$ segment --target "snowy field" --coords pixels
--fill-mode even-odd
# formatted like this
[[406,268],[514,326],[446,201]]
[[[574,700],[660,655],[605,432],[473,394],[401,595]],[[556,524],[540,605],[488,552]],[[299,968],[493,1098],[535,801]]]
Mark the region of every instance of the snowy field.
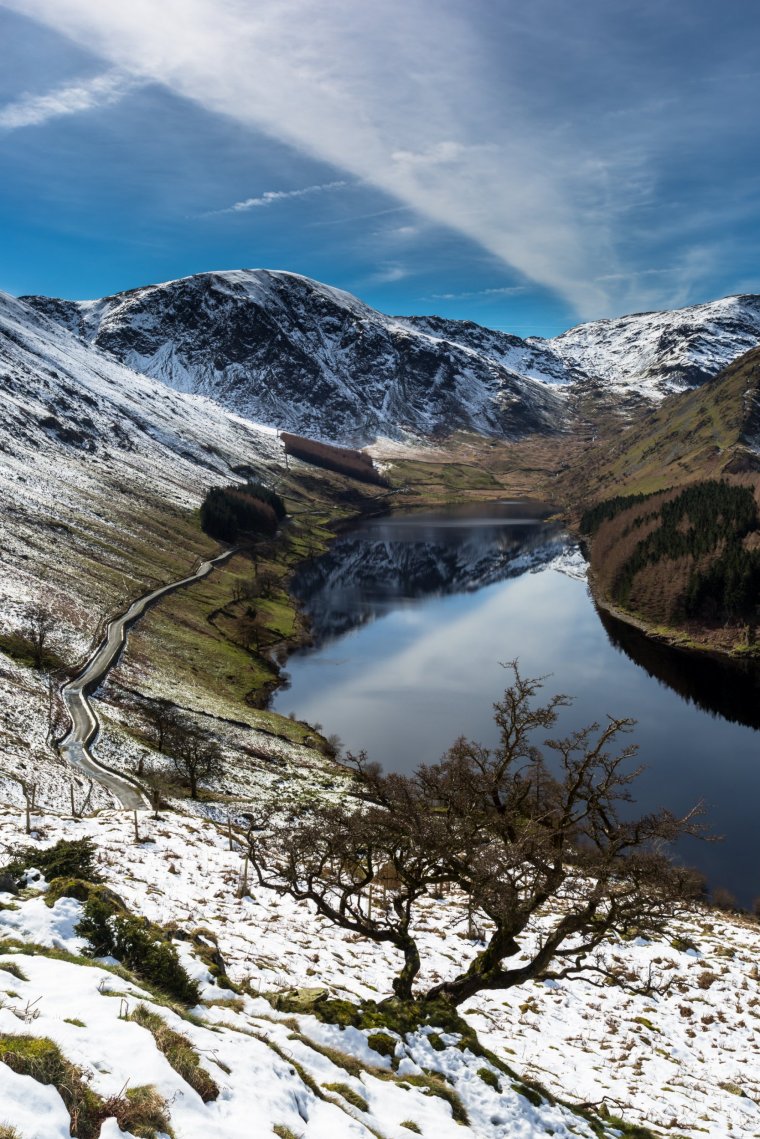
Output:
[[[230,850],[225,828],[207,819],[171,813],[140,817],[140,843],[135,842],[133,818],[115,811],[80,821],[45,814],[35,819],[40,844],[90,835],[97,845],[102,875],[132,909],[158,922],[209,930],[216,937],[230,977],[250,994],[239,1011],[215,1006],[200,1013],[203,1023],[174,1025],[191,1037],[224,1092],[207,1106],[181,1085],[136,1025],[118,1019],[119,1002],[100,991],[117,988],[133,1006],[138,994],[97,970],[42,958],[17,958],[30,980],[21,983],[0,973],[0,1028],[19,1032],[18,1016],[30,1001],[41,1014],[27,1030],[52,1037],[72,1060],[92,1070],[95,1088],[105,1095],[115,1093],[126,1082],[155,1084],[171,1100],[176,1137],[265,1135],[278,1122],[298,1136],[363,1135],[404,1136],[408,1120],[436,1139],[465,1133],[445,1101],[403,1088],[372,1068],[388,1068],[388,1059],[369,1053],[364,1032],[325,1025],[304,1014],[286,1023],[259,994],[299,987],[322,987],[337,997],[379,999],[389,993],[394,953],[327,925],[303,905],[251,886],[246,897],[238,898],[242,861],[240,849]],[[665,1135],[726,1137],[760,1136],[760,975],[757,964],[760,926],[707,909],[673,927],[671,942],[634,940],[610,946],[606,956],[618,967],[621,985],[598,987],[585,979],[535,985],[473,998],[462,1010],[483,1044],[521,1075],[537,1081],[559,1098],[599,1107]],[[467,1109],[469,1133],[485,1137],[590,1134],[586,1124],[559,1107],[533,1105],[498,1074],[499,1091],[477,1075],[484,1061],[452,1047],[432,1049],[424,1031],[397,1043],[398,1077],[442,1070]],[[478,948],[468,934],[464,905],[456,896],[427,902],[419,932],[425,966],[423,985],[461,966]],[[74,932],[80,904],[64,898],[50,911],[39,896],[20,901],[1,896],[0,930],[8,937],[79,950]],[[3,1109],[25,1139],[47,1139],[66,1134],[61,1104],[56,1117],[51,1089],[33,1089],[0,1067]],[[318,1084],[345,1083],[369,1105],[368,1113],[313,1096],[292,1065],[295,1060]],[[310,1046],[309,1040],[339,1048],[368,1065],[352,1077]],[[670,982],[665,995],[634,995],[624,986],[651,973]],[[21,840],[19,812],[9,810],[0,821],[0,843],[7,848]],[[33,1091],[49,1112],[46,1131],[24,1107]],[[230,1026],[210,1037],[208,1021],[223,1021]],[[211,979],[198,961],[190,967],[204,981]],[[203,999],[225,996],[211,984]],[[66,1023],[66,1017],[84,1021],[84,1029]],[[271,1052],[271,1042],[284,1050],[284,1059]]]

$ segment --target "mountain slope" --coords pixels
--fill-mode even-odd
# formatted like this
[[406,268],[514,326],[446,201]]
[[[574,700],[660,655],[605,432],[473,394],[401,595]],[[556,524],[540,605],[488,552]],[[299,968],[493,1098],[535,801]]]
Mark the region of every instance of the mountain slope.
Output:
[[278,469],[279,447],[274,434],[238,419],[208,400],[178,393],[119,364],[20,301],[0,293],[0,375],[3,393],[3,415],[0,421],[1,570],[0,604],[12,627],[21,603],[43,595],[64,626],[89,639],[99,612],[107,611],[125,591],[159,576],[171,581],[177,567],[186,569],[194,557],[215,547],[200,530],[193,516],[207,486],[230,480],[234,466],[244,463],[263,471]]
[[675,390],[698,386],[714,376],[735,359],[760,343],[760,295],[739,295],[678,310],[638,314],[580,325],[547,342],[566,365],[619,390],[633,389],[653,400]]
[[339,442],[366,443],[377,437],[444,436],[461,429],[510,438],[557,431],[573,422],[572,394],[592,394],[583,414],[602,396],[605,407],[631,414],[643,400],[656,402],[670,392],[700,385],[760,341],[760,296],[737,296],[668,312],[644,313],[583,324],[552,339],[522,338],[469,322],[435,317],[392,317],[381,314],[348,293],[292,273],[255,269],[202,274],[120,293],[97,301],[73,302],[33,296],[23,300],[129,366],[182,391],[207,395],[232,411],[258,421]]
[[563,400],[545,384],[517,373],[498,358],[405,321],[381,315],[351,295],[294,274],[262,271],[213,272],[127,292],[100,301],[71,303],[29,297],[30,302],[124,363],[179,390],[206,395],[243,416],[308,435],[349,442],[365,442],[379,435],[433,435],[463,429],[511,437],[556,430],[565,416]]
[[[325,1023],[307,1011],[280,1013],[266,999],[300,986],[304,999],[325,990],[348,1001],[377,1000],[389,989],[396,953],[327,924],[309,908],[250,884],[247,896],[237,897],[244,852],[208,821],[163,811],[160,821],[140,817],[141,843],[135,843],[131,816],[106,811],[96,818],[73,820],[47,813],[37,819],[45,837],[30,840],[37,849],[60,839],[93,838],[106,886],[118,892],[131,910],[172,928],[182,962],[202,986],[202,998],[190,1019],[158,1002],[135,978],[114,975],[104,963],[83,960],[76,931],[82,903],[63,897],[48,909],[34,875],[24,897],[1,894],[0,933],[18,940],[0,955],[1,1031],[49,1037],[73,1063],[91,1071],[91,1087],[104,1098],[149,1083],[165,1097],[178,1139],[242,1139],[276,1134],[310,1139],[406,1139],[413,1134],[439,1139],[619,1139],[671,1134],[693,1139],[756,1136],[760,1127],[756,998],[757,925],[700,907],[676,921],[669,937],[650,941],[637,937],[599,948],[603,962],[620,973],[620,984],[598,985],[592,975],[480,994],[461,1010],[492,1055],[477,1054],[473,1040],[429,1026],[401,1033],[391,1024],[377,1031]],[[69,1118],[54,1088],[14,1074],[0,1062],[0,1120],[17,1125],[25,1139],[66,1139]],[[428,898],[418,933],[430,970],[444,972],[467,962],[478,945],[466,934],[466,900],[454,890],[442,899]],[[143,1002],[193,1045],[221,1092],[206,1104],[157,1050],[152,1035],[130,1015]],[[217,949],[239,994],[220,987],[210,974],[208,952]],[[603,1107],[604,1115],[583,1118],[561,1103],[565,1097]],[[630,992],[635,977],[671,981],[663,993]],[[0,843],[17,845],[17,819],[0,817]],[[458,1096],[470,1122],[454,1121],[451,1092]],[[558,1102],[522,1081],[527,1075],[547,1086]],[[627,1128],[609,1116],[607,1105],[632,1121]],[[100,1139],[117,1139],[121,1132],[107,1122]],[[432,1073],[444,1078],[448,1098],[427,1078]],[[20,1018],[28,1006],[39,1012],[28,1026]],[[22,952],[32,940],[42,946],[32,955]],[[533,936],[541,937],[540,915]]]
[[590,501],[614,495],[651,492],[727,474],[752,480],[760,470],[760,349],[755,348],[738,359],[716,377],[695,390],[671,395],[616,438],[602,437],[557,482],[568,498]]

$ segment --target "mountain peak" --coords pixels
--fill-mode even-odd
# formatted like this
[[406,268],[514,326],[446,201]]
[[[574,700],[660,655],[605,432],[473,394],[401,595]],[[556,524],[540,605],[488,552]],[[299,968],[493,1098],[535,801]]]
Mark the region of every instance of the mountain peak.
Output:
[[523,338],[463,321],[433,316],[389,316],[376,311],[351,293],[286,270],[243,268],[211,271],[129,290],[97,300],[74,302],[38,297],[24,298],[29,304],[125,364],[180,391],[206,395],[236,413],[260,422],[324,439],[362,444],[381,436],[433,436],[463,430],[514,438],[530,433],[561,430],[568,419],[566,392],[581,384],[590,384],[624,406],[628,395],[656,401],[669,392],[700,385],[760,341],[760,296],[743,294],[672,311],[640,313],[581,324],[552,339]]

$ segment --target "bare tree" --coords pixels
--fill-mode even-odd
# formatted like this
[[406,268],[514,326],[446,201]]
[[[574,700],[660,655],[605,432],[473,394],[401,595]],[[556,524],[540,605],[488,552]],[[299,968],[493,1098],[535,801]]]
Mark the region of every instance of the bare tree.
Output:
[[250,651],[254,648],[259,652],[268,629],[262,618],[250,607],[239,619],[237,623],[237,630],[243,647]]
[[[260,885],[312,902],[321,914],[346,929],[397,948],[404,961],[392,985],[396,999],[412,1000],[421,963],[414,925],[420,899],[451,882],[461,891],[469,911],[489,921],[485,943],[465,970],[444,979],[421,994],[426,999],[444,998],[456,1006],[483,989],[506,989],[533,979],[568,976],[592,967],[591,955],[604,941],[634,928],[644,933],[658,932],[699,891],[699,876],[672,863],[666,846],[682,834],[701,832],[699,806],[680,819],[666,810],[634,819],[624,818],[620,805],[630,801],[629,787],[640,771],[625,768],[637,748],[619,745],[619,737],[631,730],[632,720],[611,718],[603,728],[594,723],[562,739],[545,739],[541,750],[534,742],[535,732],[550,730],[567,698],[557,695],[541,706],[533,703],[543,680],[523,678],[513,662],[514,680],[494,709],[501,740],[493,750],[460,738],[437,765],[420,767],[414,775],[384,774],[363,755],[349,758],[360,777],[363,802],[317,807],[294,823],[250,836],[250,859]],[[372,885],[393,885],[372,897]]]
[[176,788],[176,767],[174,772],[164,770],[156,768],[144,768],[141,774],[141,780],[144,787],[147,791],[154,818],[158,818],[160,810],[167,805],[167,800]]
[[199,728],[189,721],[183,721],[172,732],[167,742],[167,750],[173,762],[175,770],[182,781],[188,786],[191,798],[197,799],[199,782],[217,779],[223,772],[223,764],[221,748],[209,733]]
[[47,661],[50,638],[56,623],[53,615],[41,602],[32,602],[27,605],[23,611],[24,621],[24,634],[31,645],[34,667],[39,670],[43,669]]
[[161,697],[151,701],[144,710],[144,714],[149,726],[151,741],[159,752],[163,753],[168,740],[181,727],[182,719],[179,709],[169,699]]
[[275,571],[267,568],[263,568],[258,571],[257,579],[258,595],[265,599],[272,599],[277,593],[281,587],[280,575]]

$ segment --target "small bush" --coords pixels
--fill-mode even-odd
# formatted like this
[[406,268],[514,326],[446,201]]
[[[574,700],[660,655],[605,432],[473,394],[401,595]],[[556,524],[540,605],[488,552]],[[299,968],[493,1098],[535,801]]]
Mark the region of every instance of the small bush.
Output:
[[14,1127],[10,1125],[0,1123],[0,1139],[22,1139],[20,1132]]
[[95,865],[96,849],[91,839],[84,838],[75,840],[61,840],[50,848],[20,847],[12,851],[12,860],[0,869],[0,874],[6,874],[19,881],[27,869],[36,868],[49,880],[60,877],[81,879],[90,882],[99,882],[100,878]]
[[76,932],[88,940],[90,956],[114,956],[137,975],[185,1004],[196,1005],[201,996],[197,983],[191,979],[180,962],[176,950],[160,928],[147,919],[119,911],[107,897],[94,895],[85,905],[83,917],[76,927]]
[[401,1126],[416,1134],[422,1134],[421,1129],[415,1121],[411,1120],[406,1120],[401,1122],[400,1126]]
[[173,1136],[168,1108],[166,1101],[155,1088],[149,1085],[144,1085],[127,1090],[125,1096],[117,1096],[105,1101],[103,1108],[108,1117],[115,1117],[120,1130],[134,1136],[138,1139],[156,1139],[159,1133]]
[[148,1030],[153,1036],[157,1047],[180,1077],[186,1081],[199,1095],[204,1103],[214,1100],[219,1096],[219,1088],[211,1076],[200,1064],[199,1057],[186,1037],[170,1028],[161,1016],[141,1004],[131,1014],[130,1019]]

